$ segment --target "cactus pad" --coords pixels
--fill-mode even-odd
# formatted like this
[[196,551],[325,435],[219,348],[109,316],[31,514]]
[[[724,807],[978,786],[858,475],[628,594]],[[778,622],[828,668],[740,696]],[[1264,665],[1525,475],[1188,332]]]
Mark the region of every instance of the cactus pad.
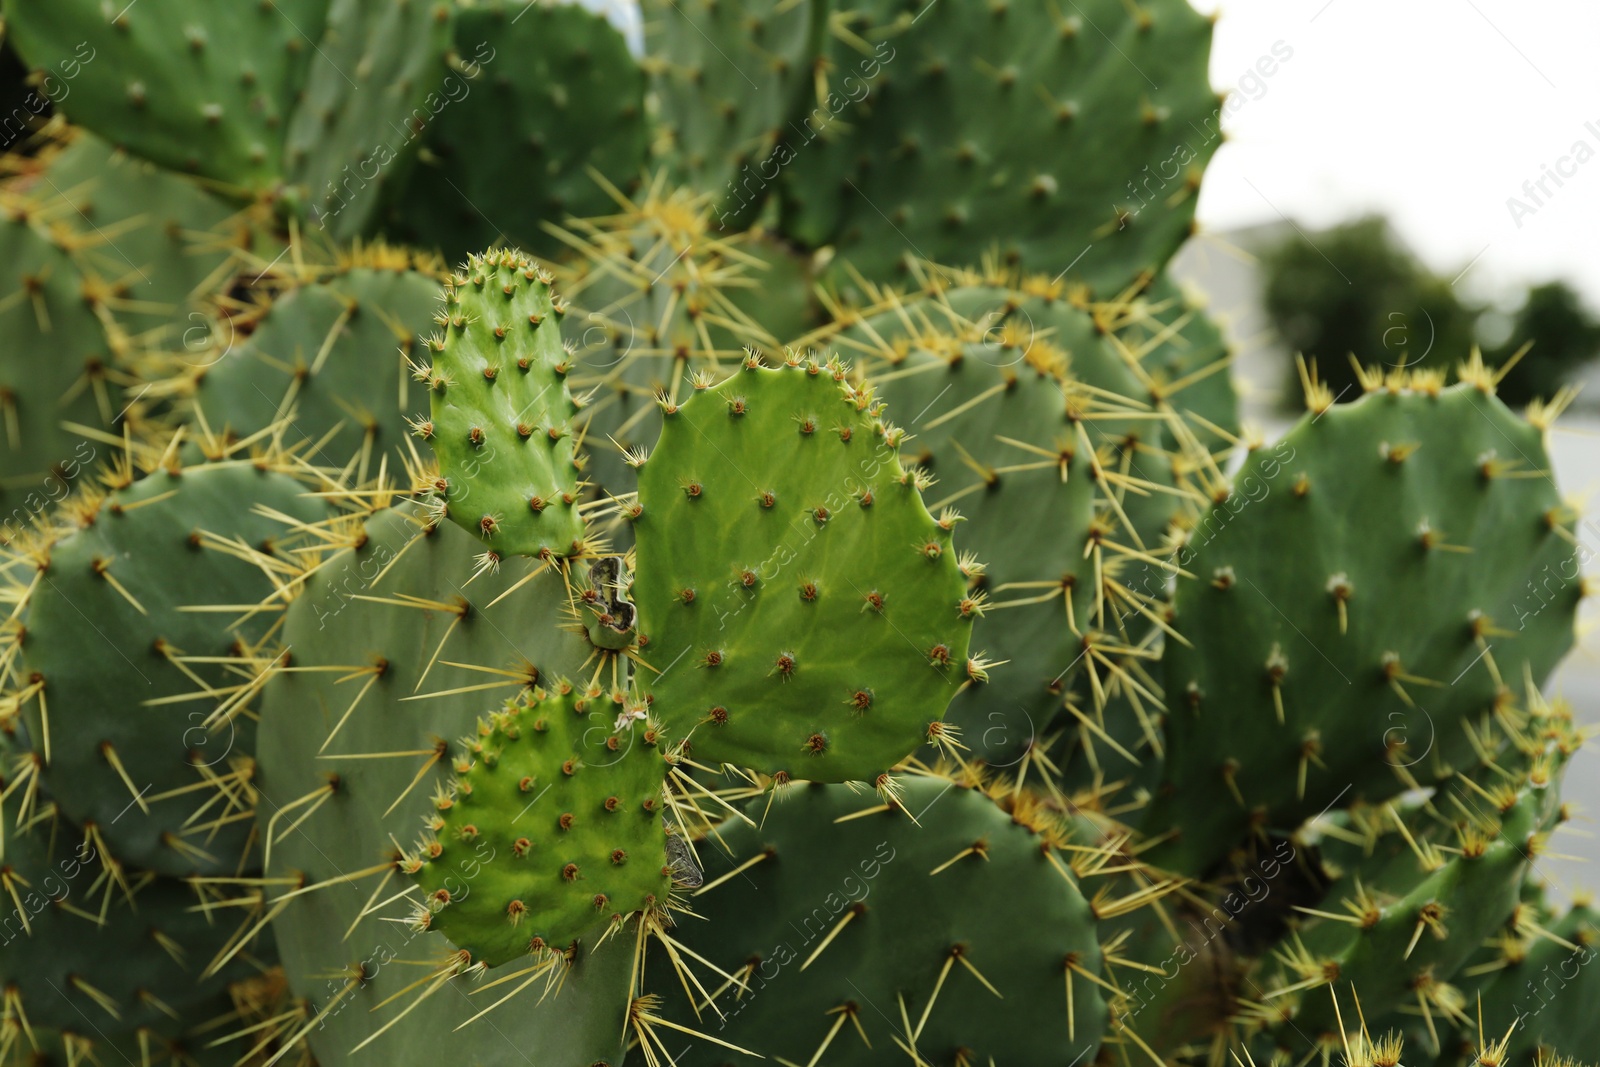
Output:
[[441,93],[447,73],[446,56],[451,44],[455,4],[437,0],[406,0],[376,4],[366,0],[323,0],[327,7],[326,28],[313,53],[284,142],[284,167],[289,180],[296,185],[311,218],[338,240],[361,236],[388,197],[401,187],[420,145],[420,129],[450,102]]
[[269,3],[196,5],[178,0],[116,4],[79,0],[42,4],[21,0],[5,0],[4,9],[10,34],[30,64],[68,78],[71,87],[61,103],[68,116],[112,142],[172,170],[192,173],[253,191],[271,190],[283,174],[281,148],[295,96],[322,31],[328,0],[275,0]]
[[437,798],[438,815],[408,861],[421,889],[418,920],[492,967],[596,933],[636,912],[663,905],[671,887],[661,820],[665,767],[651,733],[630,720],[618,731],[610,702],[574,694],[570,683],[556,683],[552,689],[537,689],[485,718],[457,758],[455,780]]
[[916,478],[899,466],[901,431],[889,425],[870,391],[850,385],[843,365],[807,361],[767,370],[752,356],[735,376],[667,409],[661,440],[639,474],[634,595],[646,665],[637,676],[674,741],[688,740],[696,758],[822,781],[875,780],[924,741],[966,675],[971,624],[982,606],[969,598],[952,543],[953,516],[936,521],[922,504]]
[[710,0],[645,0],[642,5],[653,88],[660,103],[659,124],[668,143],[668,159],[680,181],[710,195],[723,221],[718,230],[740,229],[758,215],[783,166],[783,154],[773,155],[779,144],[795,136],[789,123],[806,109],[814,94],[815,65],[825,32],[831,2],[792,3],[781,0],[750,0],[736,4]]
[[[497,572],[475,576],[476,539],[450,524],[419,526],[419,508],[408,505],[369,517],[357,542],[313,575],[285,618],[283,640],[306,670],[281,673],[265,687],[259,748],[262,796],[260,821],[271,850],[269,876],[329,884],[290,900],[272,924],[290,981],[324,1019],[307,1037],[321,1062],[342,1062],[363,1044],[361,1055],[394,1062],[431,1059],[486,1063],[532,1055],[540,1063],[620,1063],[632,954],[632,935],[614,937],[601,947],[586,938],[568,966],[561,991],[545,996],[543,979],[477,1023],[459,1028],[518,987],[515,982],[490,989],[469,974],[446,979],[435,993],[415,1005],[417,970],[401,960],[450,961],[456,949],[438,932],[418,931],[407,922],[418,890],[399,867],[396,843],[405,847],[437,812],[430,798],[448,783],[448,738],[473,733],[480,715],[502,696],[578,670],[592,650],[578,633],[554,625],[565,613],[566,591],[553,571],[527,578],[538,562],[512,559]],[[528,837],[548,851],[559,832],[551,818]],[[341,885],[348,873],[364,870],[365,881]],[[607,730],[622,705],[610,704]]]
[[401,266],[396,269],[355,268],[323,282],[300,286],[278,297],[247,338],[237,339],[228,331],[205,352],[186,357],[178,372],[193,383],[184,387],[189,411],[198,413],[213,432],[246,438],[292,415],[281,436],[287,446],[309,441],[318,447],[308,458],[325,466],[340,467],[359,451],[366,453],[372,469],[378,462],[372,451],[387,452],[393,465],[407,457],[408,418],[420,403],[422,387],[412,384],[408,364],[432,325],[431,312],[439,286],[433,275]]
[[[706,922],[685,923],[679,936],[734,978],[716,1003],[721,1019],[703,1005],[700,1016],[718,1038],[777,1062],[864,1065],[892,1062],[897,1045],[914,1063],[1088,1063],[1105,1030],[1106,1010],[1098,985],[1100,950],[1091,908],[1039,835],[1006,814],[982,793],[930,777],[907,781],[902,806],[884,806],[845,787],[796,784],[782,790],[758,827],[729,822],[718,831],[729,852],[708,849],[707,882],[693,903]],[[683,1021],[691,1021],[680,995],[667,1003]],[[664,972],[652,984],[666,994],[677,983]]]
[[102,1032],[167,1023],[170,1012],[182,1012],[223,991],[228,981],[248,973],[248,966],[230,962],[220,975],[201,977],[206,966],[230,939],[242,912],[214,894],[215,913],[206,914],[192,889],[180,882],[128,868],[107,853],[101,835],[88,835],[62,820],[21,834],[8,825],[0,877],[0,979],[6,990],[5,1020],[24,1020],[33,1027]]
[[[783,175],[785,232],[809,246],[835,244],[840,257],[870,278],[892,278],[906,257],[970,265],[993,248],[1031,269],[1085,283],[1099,299],[1111,299],[1140,274],[1153,277],[1190,231],[1200,174],[1218,144],[1218,104],[1207,79],[1212,24],[1183,0],[1166,0],[1130,7],[1117,0],[1096,0],[1063,7],[1023,4],[946,4],[935,0],[896,0],[876,7],[872,26],[832,45],[832,69],[843,75],[818,121],[808,120]],[[876,51],[859,47],[862,38],[879,42]]]
[[250,245],[247,213],[188,178],[165,171],[146,161],[114,150],[106,141],[78,130],[72,141],[53,156],[33,181],[33,191],[50,204],[50,214],[69,232],[88,290],[104,293],[105,317],[116,325],[119,343],[141,349],[182,347],[191,353],[202,333],[204,298],[227,288],[236,256]]
[[275,555],[277,542],[292,549],[295,535],[283,520],[316,523],[330,514],[298,481],[247,462],[231,461],[188,469],[159,470],[74,512],[82,526],[56,540],[36,574],[14,580],[33,585],[25,598],[20,681],[16,691],[34,748],[44,757],[43,777],[65,814],[80,823],[93,823],[123,860],[170,875],[239,870],[251,832],[254,722],[251,714],[258,644],[271,626],[272,613],[252,613],[255,603],[290,585],[297,573],[294,553]]
[[442,495],[451,519],[478,536],[494,555],[566,556],[574,552],[584,536],[583,521],[576,508],[577,480],[571,421],[576,410],[564,382],[571,364],[561,341],[559,322],[566,304],[552,292],[550,276],[525,257],[505,251],[472,258],[447,284],[439,331],[429,342],[433,365],[416,372],[432,392],[432,419],[416,431],[434,447],[446,486]]
[[0,361],[0,470],[5,471],[0,493],[8,508],[4,536],[8,539],[67,492],[71,482],[92,465],[102,447],[64,428],[63,421],[108,429],[124,406],[103,324],[84,299],[83,280],[69,255],[45,231],[43,224],[23,210],[0,220],[0,328],[8,339]]
[[446,83],[450,102],[433,118],[426,135],[427,156],[417,165],[395,210],[391,231],[424,246],[437,247],[451,261],[503,241],[542,255],[559,247],[543,227],[571,216],[607,215],[617,208],[600,179],[624,190],[636,182],[644,166],[648,131],[644,101],[645,77],[620,35],[606,19],[575,4],[518,3],[462,9],[456,16],[455,39],[461,67]]
[[1551,481],[1541,433],[1471,384],[1440,391],[1425,380],[1415,390],[1387,389],[1304,418],[1279,447],[1252,455],[1234,484],[1254,486],[1204,514],[1179,560],[1194,577],[1177,592],[1177,628],[1192,645],[1168,641],[1165,652],[1170,759],[1146,826],[1182,826],[1179,838],[1151,856],[1184,870],[1202,870],[1245,836],[1253,820],[1290,828],[1343,795],[1377,801],[1476,761],[1463,722],[1498,707],[1526,684],[1539,684],[1571,644],[1580,584],[1565,511]]

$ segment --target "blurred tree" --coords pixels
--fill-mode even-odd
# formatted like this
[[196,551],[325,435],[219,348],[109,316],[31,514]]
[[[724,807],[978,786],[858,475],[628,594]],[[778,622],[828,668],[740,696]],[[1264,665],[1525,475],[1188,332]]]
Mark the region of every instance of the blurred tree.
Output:
[[[1299,233],[1266,251],[1261,258],[1264,281],[1263,303],[1268,316],[1289,350],[1316,360],[1319,373],[1346,401],[1361,395],[1350,355],[1367,365],[1391,367],[1449,365],[1464,357],[1474,342],[1476,325],[1481,309],[1460,302],[1450,284],[1432,274],[1403,247],[1382,217],[1369,216],[1308,236]],[[1290,395],[1298,398],[1301,389],[1295,384]]]
[[[1366,367],[1451,366],[1465,357],[1479,341],[1484,308],[1461,301],[1452,284],[1428,270],[1404,247],[1383,217],[1369,216],[1309,236],[1299,232],[1262,253],[1263,307],[1289,351],[1316,359],[1318,372],[1344,401],[1361,395],[1350,359],[1352,352]],[[1532,346],[1501,381],[1500,394],[1513,405],[1555,393],[1582,364],[1600,355],[1600,323],[1566,282],[1552,281],[1529,289],[1504,341],[1484,346],[1486,361],[1501,367],[1529,342]],[[1289,397],[1300,397],[1295,369],[1291,365]]]
[[1600,354],[1600,324],[1584,305],[1576,292],[1564,282],[1552,281],[1531,288],[1514,318],[1508,339],[1485,355],[1487,360],[1501,366],[1526,344],[1531,343],[1531,347],[1501,383],[1499,392],[1508,403],[1522,404],[1536,397],[1548,397],[1558,390],[1579,366]]

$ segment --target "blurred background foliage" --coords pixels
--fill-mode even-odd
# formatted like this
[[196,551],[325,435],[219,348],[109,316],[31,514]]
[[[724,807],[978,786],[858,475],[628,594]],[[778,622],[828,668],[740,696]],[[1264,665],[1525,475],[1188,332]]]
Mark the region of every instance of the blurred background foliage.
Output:
[[[1500,393],[1512,405],[1552,395],[1600,352],[1600,322],[1570,285],[1560,280],[1545,281],[1503,301],[1475,302],[1450,279],[1434,273],[1403,245],[1385,218],[1373,214],[1311,234],[1299,229],[1261,254],[1262,303],[1266,316],[1288,351],[1316,360],[1318,371],[1345,400],[1361,396],[1350,354],[1367,366],[1446,366],[1477,344],[1491,365],[1503,366],[1527,348],[1502,381]],[[1295,384],[1282,394],[1297,404],[1302,391]],[[1291,380],[1297,376],[1292,364],[1286,371]]]

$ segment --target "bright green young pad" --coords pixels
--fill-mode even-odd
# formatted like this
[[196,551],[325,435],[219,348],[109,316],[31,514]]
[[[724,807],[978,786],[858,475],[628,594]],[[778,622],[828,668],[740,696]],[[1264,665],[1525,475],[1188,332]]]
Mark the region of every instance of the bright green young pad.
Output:
[[652,85],[660,105],[658,125],[669,141],[667,158],[676,180],[710,195],[726,228],[741,229],[757,216],[770,191],[776,189],[783,155],[772,155],[779,143],[797,135],[791,123],[815,102],[816,61],[826,33],[831,0],[740,0],[646,0],[641,4]]
[[995,249],[1029,269],[1086,283],[1098,299],[1111,299],[1139,274],[1154,276],[1190,231],[1200,174],[1219,142],[1218,103],[1207,79],[1212,23],[1183,0],[1154,0],[1133,6],[1118,0],[1085,0],[1069,5],[880,0],[856,39],[832,42],[832,94],[789,145],[794,160],[783,169],[784,231],[807,246],[835,245],[841,259],[874,280],[892,278],[906,257],[969,265]]
[[850,385],[842,364],[808,361],[766,370],[752,357],[738,374],[668,410],[660,442],[640,472],[634,593],[644,665],[637,677],[675,741],[687,739],[697,762],[730,764],[815,781],[873,780],[922,744],[967,674],[968,643],[977,607],[969,600],[950,536],[955,522],[934,521],[897,456],[903,433],[889,424],[870,391]]
[[339,241],[361,237],[384,204],[402,184],[420,146],[422,127],[451,102],[444,94],[455,4],[444,0],[332,0],[327,3],[326,31],[317,43],[286,134],[284,165],[311,219]]
[[165,167],[257,191],[274,188],[283,173],[281,153],[289,112],[321,33],[329,0],[232,0],[197,4],[183,0],[139,0],[135,3],[107,3],[100,0],[5,0],[4,11],[12,40],[33,67],[48,71],[64,90],[58,98],[66,115],[112,142]]
[[576,508],[578,490],[571,421],[576,409],[564,381],[571,365],[562,344],[559,323],[566,304],[551,289],[550,276],[524,256],[506,251],[474,257],[447,283],[439,333],[428,341],[433,365],[416,373],[431,389],[432,419],[416,431],[432,445],[447,485],[443,495],[451,520],[476,534],[495,555],[571,555],[584,535],[584,523]]
[[1276,447],[1252,455],[1235,481],[1235,495],[1204,514],[1178,561],[1196,578],[1179,584],[1176,626],[1194,647],[1168,640],[1163,661],[1170,718],[1165,781],[1143,823],[1155,833],[1179,827],[1178,839],[1153,851],[1151,860],[1191,872],[1204,870],[1248,834],[1253,818],[1287,829],[1336,801],[1379,800],[1405,790],[1408,776],[1425,784],[1478,761],[1461,724],[1543,680],[1571,643],[1581,580],[1540,431],[1471,385],[1439,391],[1387,391],[1307,417]]
[[[45,759],[44,779],[66,816],[96,825],[122,860],[169,875],[237,872],[249,837],[255,723],[246,699],[221,723],[207,723],[211,713],[256,672],[246,653],[267,632],[276,614],[264,611],[234,627],[235,614],[190,610],[211,605],[251,605],[271,595],[284,574],[273,575],[240,554],[253,550],[269,554],[290,532],[283,521],[258,512],[269,508],[303,522],[322,521],[330,511],[296,480],[239,460],[177,471],[161,470],[109,495],[89,522],[55,543],[26,605],[19,688],[30,739]],[[234,776],[226,787],[207,785]],[[220,691],[205,696],[201,683]]]
[[[903,806],[871,812],[879,800],[841,786],[798,784],[783,789],[768,809],[764,798],[746,809],[759,826],[729,820],[717,832],[729,850],[706,843],[708,890],[694,899],[694,912],[708,921],[683,923],[674,934],[740,982],[723,986],[717,1003],[724,1020],[702,1006],[700,1018],[716,1037],[780,1063],[807,1064],[833,1032],[821,1062],[834,1067],[873,1067],[898,1060],[897,1041],[916,1050],[912,1063],[1086,1064],[1104,1034],[1107,1010],[1099,987],[1082,974],[1100,974],[1098,933],[1089,905],[1040,837],[982,794],[940,779],[915,778],[905,784]],[[695,1022],[675,979],[664,965],[649,974],[648,988],[668,996],[666,1017],[684,1025]],[[719,1049],[710,1063],[738,1062]],[[743,864],[743,874],[721,880]],[[1066,993],[1074,997],[1070,1021]]]
[[375,470],[380,454],[387,451],[393,472],[407,456],[408,417],[417,410],[424,387],[413,383],[406,361],[419,355],[420,341],[430,331],[439,282],[433,275],[414,270],[361,267],[322,282],[302,286],[279,296],[248,338],[236,339],[225,330],[209,349],[187,356],[179,371],[195,379],[188,410],[201,414],[212,431],[245,438],[294,414],[281,436],[286,446],[308,441],[321,445],[306,458],[323,466],[341,467],[362,449],[371,450],[367,470]]
[[492,967],[569,943],[664,902],[672,887],[663,824],[665,764],[652,729],[632,719],[616,730],[617,711],[610,701],[574,693],[571,684],[557,682],[507,702],[503,709],[480,721],[476,736],[464,739],[453,782],[435,797],[437,812],[404,865],[421,887],[418,921]]
[[594,174],[624,191],[636,183],[644,167],[649,129],[645,113],[645,76],[619,33],[606,19],[578,5],[514,1],[463,9],[456,15],[455,46],[461,65],[445,82],[447,103],[430,123],[425,140],[427,153],[414,171],[392,215],[390,231],[414,243],[437,248],[451,261],[503,241],[545,255],[561,247],[544,229],[544,224],[613,212],[617,205]]
[[[634,937],[627,930],[598,948],[586,940],[559,993],[540,1000],[541,981],[475,1024],[456,1029],[516,986],[488,990],[468,975],[452,979],[398,1022],[394,1018],[410,1007],[421,970],[400,961],[446,959],[455,948],[438,932],[417,932],[405,923],[411,908],[407,898],[391,899],[411,882],[396,868],[396,842],[407,846],[436,811],[430,797],[449,781],[448,740],[472,732],[483,711],[521,686],[579,671],[592,649],[579,633],[564,628],[566,593],[560,575],[548,570],[512,591],[539,562],[509,559],[496,573],[475,574],[476,538],[446,522],[424,533],[414,506],[382,511],[365,522],[363,539],[318,570],[285,615],[283,638],[304,671],[280,674],[269,683],[262,701],[260,826],[273,837],[269,875],[325,882],[388,862],[360,882],[328,886],[290,900],[271,925],[296,994],[329,1015],[307,1037],[320,1063],[344,1063],[358,1044],[377,1063],[439,1062],[573,1064],[620,1063]],[[314,811],[300,818],[328,786],[333,773],[338,789]],[[356,988],[334,1004],[356,971],[364,976]]]

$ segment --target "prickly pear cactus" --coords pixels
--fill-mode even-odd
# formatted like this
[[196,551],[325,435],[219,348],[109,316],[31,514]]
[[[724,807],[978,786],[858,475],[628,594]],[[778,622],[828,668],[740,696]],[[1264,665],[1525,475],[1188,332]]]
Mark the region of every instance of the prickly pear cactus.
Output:
[[137,355],[168,347],[192,352],[204,331],[206,300],[225,288],[253,243],[251,224],[258,212],[243,208],[205,188],[200,182],[162,169],[138,157],[113,149],[106,141],[78,130],[68,143],[52,155],[45,167],[21,180],[41,202],[42,215],[66,233],[84,282],[85,294],[101,294],[103,320],[115,343]]
[[386,201],[394,197],[417,154],[419,135],[450,97],[441,97],[449,73],[445,59],[451,44],[455,5],[444,0],[402,0],[396,3],[373,3],[368,0],[319,0],[326,5],[326,24],[308,63],[293,113],[283,130],[283,170],[314,224],[340,241],[363,235]]
[[447,283],[443,308],[435,319],[440,329],[427,341],[432,364],[417,367],[415,377],[430,389],[432,418],[417,423],[415,433],[430,443],[441,466],[440,502],[449,518],[478,536],[493,555],[569,556],[583,539],[583,521],[577,509],[578,492],[572,421],[576,408],[564,382],[573,364],[562,343],[559,323],[567,304],[551,289],[552,276],[519,253],[493,253],[474,257]]
[[420,404],[423,388],[412,381],[411,362],[420,357],[421,342],[433,328],[431,309],[440,287],[435,273],[403,253],[369,249],[359,264],[326,279],[291,288],[274,298],[246,336],[230,324],[208,332],[208,343],[197,352],[184,351],[173,363],[168,389],[180,397],[180,408],[190,421],[225,439],[247,440],[260,435],[276,436],[287,446],[301,446],[317,464],[337,468],[359,455],[358,477],[368,477],[386,454],[396,468],[408,456],[409,418]]
[[[454,780],[437,794],[427,834],[402,864],[422,889],[417,922],[439,932],[492,967],[620,925],[629,915],[663,905],[672,887],[662,824],[664,766],[653,729],[636,723],[630,712],[615,715],[608,699],[575,693],[570,682],[556,681],[513,700],[483,720],[456,760]],[[450,891],[465,870],[456,853],[465,853],[476,877],[468,893]]]
[[616,209],[612,190],[627,190],[636,182],[644,164],[648,139],[644,73],[631,56],[621,34],[604,18],[576,4],[544,4],[515,0],[462,8],[455,17],[455,69],[446,77],[444,97],[425,134],[425,152],[394,210],[389,232],[424,247],[437,248],[452,262],[502,241],[541,255],[559,249],[559,243],[545,228],[570,216],[604,215]]
[[190,468],[161,468],[130,484],[76,501],[58,536],[23,557],[32,567],[11,574],[21,629],[8,636],[19,667],[6,695],[22,711],[42,780],[72,820],[93,827],[123,860],[168,875],[231,872],[260,863],[247,847],[254,810],[254,711],[274,610],[257,602],[283,601],[300,577],[295,547],[331,515],[305,484],[261,462],[226,460]]
[[0,289],[0,326],[11,340],[0,357],[0,406],[4,435],[0,450],[7,476],[3,494],[8,510],[5,537],[8,541],[68,493],[80,475],[92,469],[102,446],[64,428],[63,422],[110,430],[126,406],[116,382],[115,358],[102,321],[85,300],[84,281],[59,238],[52,237],[29,203],[11,203],[9,216],[0,222]]
[[[1264,993],[1260,1015],[1278,1022],[1277,1042],[1284,1048],[1300,1048],[1308,1035],[1337,1034],[1339,1023],[1326,985],[1330,975],[1354,986],[1376,1024],[1396,1005],[1415,1005],[1417,1015],[1448,1017],[1459,1010],[1459,995],[1449,985],[1466,962],[1516,911],[1524,881],[1559,820],[1560,752],[1540,753],[1523,775],[1491,776],[1486,785],[1463,780],[1438,794],[1432,804],[1402,815],[1390,807],[1391,834],[1405,843],[1391,857],[1378,848],[1375,859],[1358,865],[1332,886],[1327,899],[1311,911],[1312,919],[1270,960],[1263,960],[1256,980]],[[1436,1050],[1440,1042],[1435,1030],[1429,1041]]]
[[[599,946],[599,931],[574,948],[570,940],[550,942],[557,964],[527,956],[533,917],[522,925],[521,963],[496,968],[484,982],[482,961],[466,958],[437,931],[412,923],[413,907],[426,899],[399,854],[439,815],[433,799],[448,789],[451,740],[463,734],[478,742],[477,721],[500,693],[531,701],[532,687],[579,671],[591,650],[579,634],[556,625],[565,615],[566,592],[558,574],[521,574],[517,561],[475,578],[476,539],[448,523],[430,525],[420,507],[406,505],[378,510],[308,583],[286,616],[283,643],[295,651],[294,668],[274,675],[264,690],[260,747],[263,839],[270,852],[267,876],[318,888],[285,901],[271,927],[289,975],[310,1005],[309,1045],[324,1063],[365,1054],[400,1062],[453,1056],[484,1062],[529,1051],[563,1063],[620,1062],[628,1003],[633,934],[622,930]],[[533,866],[548,858],[561,816],[549,795],[517,818],[539,791],[524,795],[512,782],[519,803],[503,820],[514,835],[491,862]],[[468,907],[485,867],[474,846],[447,838],[447,847],[469,853],[454,893],[457,913]],[[606,857],[575,882],[558,881],[574,891],[619,869]],[[420,987],[405,960],[429,961],[433,977]],[[661,833],[641,812],[601,812],[573,832],[600,818],[633,818]],[[602,695],[607,736],[623,706]],[[514,852],[523,825],[537,851],[519,860]],[[502,901],[492,930],[514,930]],[[587,765],[579,772],[585,781],[603,777],[607,768]],[[660,870],[659,841],[653,868],[640,852],[635,871]],[[562,991],[538,1001],[554,978]],[[505,1007],[467,1026],[480,1013],[504,1003]]]
[[[13,43],[58,114],[0,159],[0,433],[0,601],[0,1064],[359,1062],[681,1067],[759,1057],[786,1064],[1161,1064],[1165,1067],[1568,1067],[1592,1051],[1594,910],[1541,887],[1574,813],[1557,794],[1587,731],[1547,681],[1569,646],[1586,557],[1542,440],[1570,392],[1509,413],[1484,365],[1364,377],[1366,397],[1341,405],[1307,373],[1308,418],[1271,446],[1241,425],[1223,334],[1167,272],[1220,132],[1207,71],[1211,21],[1179,0],[1048,5],[950,0],[644,0],[628,40],[586,8],[521,0],[246,0],[203,9],[176,1],[0,0]],[[406,239],[470,260],[448,277]]]
[[1580,584],[1568,531],[1571,520],[1551,482],[1541,433],[1471,383],[1440,390],[1427,378],[1412,388],[1381,388],[1355,403],[1328,407],[1305,418],[1277,447],[1258,451],[1235,480],[1235,495],[1202,516],[1178,562],[1196,579],[1179,586],[1176,629],[1186,640],[1167,642],[1164,658],[1171,737],[1164,781],[1145,819],[1148,826],[1182,826],[1157,854],[1161,861],[1187,871],[1205,871],[1256,823],[1288,829],[1345,796],[1377,801],[1477,762],[1465,724],[1500,705],[1529,679],[1537,686],[1570,646]]
[[898,463],[901,436],[869,389],[852,384],[843,364],[796,360],[771,370],[751,357],[736,375],[677,404],[665,400],[662,439],[641,468],[637,503],[621,505],[631,519],[638,553],[634,586],[643,668],[638,678],[662,723],[701,762],[726,763],[813,781],[877,780],[919,743],[939,734],[945,704],[969,675],[968,643],[981,603],[968,595],[952,538],[958,516],[931,517],[920,498],[917,478]]
[[[691,950],[710,957],[729,978],[699,1014],[718,1039],[751,1054],[793,1063],[878,1064],[891,1048],[922,1062],[1072,1063],[1098,1049],[1106,1028],[1106,1004],[1099,985],[1100,951],[1091,908],[1044,836],[1005,815],[984,793],[942,778],[917,778],[889,805],[841,786],[795,784],[745,809],[750,819],[727,823],[694,904],[705,923],[685,923],[679,934]],[[679,1000],[669,973],[656,986]]]
[[283,134],[327,16],[328,0],[285,0],[262,4],[196,6],[176,0],[122,5],[76,0],[41,5],[27,0],[6,0],[4,10],[10,34],[29,63],[68,81],[71,90],[61,101],[73,118],[109,141],[175,171],[198,174],[232,186],[255,190],[270,189],[283,173]]
[[781,0],[755,0],[735,5],[712,0],[643,0],[643,12],[652,83],[660,106],[659,134],[667,161],[677,181],[708,192],[718,214],[718,230],[742,229],[758,216],[785,161],[783,145],[795,135],[789,123],[798,115],[808,112],[817,94],[815,77],[830,15],[830,3],[786,3]]
[[[1207,81],[1206,60],[1212,24],[1182,0],[1128,6],[1109,0],[1058,8],[1023,4],[945,4],[936,0],[886,0],[866,6],[850,30],[837,32],[829,50],[829,93],[795,124],[780,173],[784,232],[809,246],[834,245],[840,258],[871,279],[894,280],[908,257],[971,265],[998,242],[1000,255],[1089,287],[1097,298],[1111,299],[1138,276],[1153,277],[1190,231],[1200,174],[1220,141],[1218,102]],[[1158,84],[1137,74],[1160,71]]]

